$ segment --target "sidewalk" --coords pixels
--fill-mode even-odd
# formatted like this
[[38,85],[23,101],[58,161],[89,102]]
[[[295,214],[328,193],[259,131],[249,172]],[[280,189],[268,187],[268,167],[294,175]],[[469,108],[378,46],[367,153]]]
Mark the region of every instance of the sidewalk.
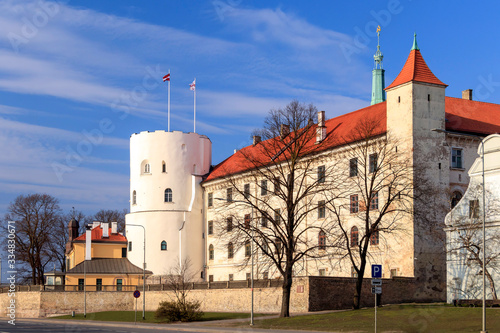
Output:
[[[202,325],[207,325],[207,323],[236,322],[248,321],[250,319],[234,319],[206,322],[185,323],[173,324],[165,324],[139,323],[135,325],[131,322],[120,322],[71,320],[61,319],[26,319],[16,319],[19,323],[26,322],[34,323],[38,322],[43,323],[52,323],[61,324],[65,323],[73,325],[84,325],[100,327],[106,327],[129,328],[131,327],[147,329],[153,329],[161,331],[173,331],[200,332],[214,333],[221,332],[243,332],[266,333],[272,332],[281,333],[318,333],[319,331],[284,330],[266,329],[259,329],[250,327],[246,328],[238,327],[223,327],[219,326],[213,327]],[[279,316],[270,316],[265,318],[277,317]]]

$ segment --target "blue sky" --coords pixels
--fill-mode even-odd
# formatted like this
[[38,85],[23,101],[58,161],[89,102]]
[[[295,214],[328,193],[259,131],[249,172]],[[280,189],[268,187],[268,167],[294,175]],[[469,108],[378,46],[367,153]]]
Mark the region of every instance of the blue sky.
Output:
[[231,0],[197,1],[53,1],[0,1],[0,83],[0,214],[5,213],[8,204],[19,194],[48,193],[60,199],[63,210],[75,208],[89,214],[101,209],[129,208],[129,136],[136,131],[167,129],[167,85],[161,82],[161,77],[171,70],[171,130],[193,131],[193,94],[188,85],[197,77],[197,132],[207,135],[213,143],[213,164],[220,162],[236,149],[250,144],[250,131],[261,126],[268,109],[284,106],[293,99],[314,104],[330,118],[369,105],[373,59],[377,43],[374,31],[379,23],[382,28],[381,41],[387,85],[391,83],[403,66],[412,44],[413,32],[417,32],[419,45],[425,60],[436,76],[448,85],[447,95],[459,97],[463,89],[474,88],[476,100],[500,103],[499,28],[498,3],[445,2],[408,0],[371,2],[305,1],[288,1],[284,2]]

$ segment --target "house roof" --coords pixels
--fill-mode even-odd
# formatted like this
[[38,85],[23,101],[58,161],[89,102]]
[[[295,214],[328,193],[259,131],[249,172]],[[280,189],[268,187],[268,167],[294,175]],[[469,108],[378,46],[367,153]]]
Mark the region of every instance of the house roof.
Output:
[[[323,145],[315,145],[315,136],[313,136],[306,145],[308,148],[307,153],[318,152],[324,151],[336,146],[359,140],[361,138],[356,136],[353,130],[360,120],[365,119],[369,116],[378,120],[377,125],[371,136],[379,135],[386,132],[386,102],[382,102],[338,117],[327,120],[325,124],[327,131],[327,137]],[[215,166],[211,172],[205,180],[205,182],[226,176],[230,174],[234,174],[246,171],[255,168],[258,163],[250,162],[248,157],[252,155],[252,159],[259,160],[261,165],[265,165],[269,159],[269,155],[264,153],[265,147],[271,142],[276,142],[280,138],[274,138],[260,143],[255,146],[251,145],[240,150],[235,153],[222,162]],[[316,131],[317,124],[309,130]]]
[[[82,262],[66,272],[66,275],[79,274],[84,274],[84,262],[85,262],[85,273],[88,274],[143,274],[143,269],[134,265],[126,258],[94,258],[90,260]],[[150,271],[146,270],[144,274],[150,275],[153,273]]]
[[[485,134],[500,133],[500,105],[451,97],[445,97],[445,106],[446,130],[466,133]],[[314,152],[326,150],[356,141],[356,137],[352,134],[361,119],[378,119],[378,125],[372,136],[386,133],[387,113],[387,102],[382,102],[326,121],[327,135],[331,139]],[[262,146],[267,143],[265,141],[254,146],[250,145],[238,151],[214,167],[204,182],[247,171],[256,167],[255,163],[248,161],[248,156],[259,156],[260,159],[269,161],[269,156],[261,152]],[[314,139],[307,144],[314,146]],[[279,140],[278,137],[270,140]],[[312,130],[316,130],[316,126]]]
[[409,55],[403,68],[394,81],[385,89],[387,90],[405,83],[413,81],[427,83],[444,86],[448,86],[445,84],[436,77],[429,68],[423,58],[419,49],[412,49]]
[[[123,243],[127,243],[127,238],[121,234],[117,233],[118,234],[112,234],[112,228],[109,228],[108,233],[109,237],[105,238],[103,236],[103,230],[101,226],[100,226],[93,228],[91,231],[91,241],[94,242],[102,242]],[[75,238],[73,242],[85,242],[86,240],[86,233],[83,233],[83,234],[76,238]]]

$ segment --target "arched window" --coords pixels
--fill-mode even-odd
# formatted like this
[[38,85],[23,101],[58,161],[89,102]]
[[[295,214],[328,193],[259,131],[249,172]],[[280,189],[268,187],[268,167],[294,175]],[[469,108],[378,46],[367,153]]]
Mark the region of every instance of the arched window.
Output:
[[248,239],[245,243],[245,255],[246,257],[250,257],[251,255],[251,244],[249,240]]
[[351,247],[358,246],[359,239],[358,236],[358,228],[355,226],[351,228],[351,241],[350,243]]
[[134,189],[132,196],[132,204],[135,205],[136,205],[137,201],[136,191]]
[[319,250],[325,250],[326,248],[326,235],[324,231],[322,230],[321,230],[318,235],[318,242]]
[[233,258],[234,254],[234,249],[233,244],[231,241],[228,245],[228,257],[229,259]]
[[166,251],[167,249],[167,243],[166,241],[162,241],[161,244],[161,249],[162,251]]
[[209,247],[209,260],[213,260],[214,258],[214,246],[211,244]]
[[166,171],[166,165],[165,161],[162,161],[162,172],[165,173]]
[[454,191],[451,198],[451,208],[454,208],[458,203],[461,199],[462,197],[462,193],[459,191]]
[[164,202],[172,202],[172,190],[169,188],[167,188],[164,193]]
[[150,166],[149,162],[148,164],[147,162],[144,166],[144,173],[149,173],[147,174],[151,173]]

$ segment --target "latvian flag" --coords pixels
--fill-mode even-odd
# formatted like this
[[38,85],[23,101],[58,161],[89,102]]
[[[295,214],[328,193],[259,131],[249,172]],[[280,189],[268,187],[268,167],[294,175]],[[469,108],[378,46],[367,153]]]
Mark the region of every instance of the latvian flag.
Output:
[[190,90],[195,91],[196,81],[195,79],[190,85]]
[[170,73],[169,73],[163,77],[163,82],[168,81],[170,81]]

